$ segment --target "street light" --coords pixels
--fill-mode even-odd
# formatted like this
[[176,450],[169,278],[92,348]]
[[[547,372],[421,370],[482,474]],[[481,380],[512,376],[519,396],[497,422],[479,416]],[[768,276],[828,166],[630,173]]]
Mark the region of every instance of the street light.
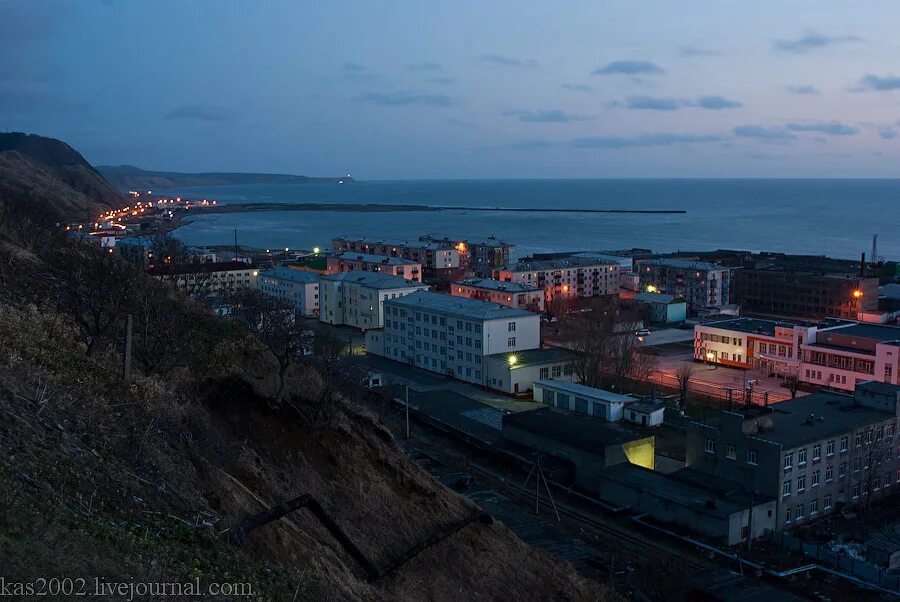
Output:
[[320,248],[318,247],[314,247],[313,249],[313,253],[317,255],[320,253]]
[[514,368],[518,361],[518,360],[517,356],[513,354],[511,354],[508,358],[508,364],[510,368]]
[[863,297],[864,295],[863,291],[859,289],[855,289],[852,293],[852,295],[855,299],[859,299]]

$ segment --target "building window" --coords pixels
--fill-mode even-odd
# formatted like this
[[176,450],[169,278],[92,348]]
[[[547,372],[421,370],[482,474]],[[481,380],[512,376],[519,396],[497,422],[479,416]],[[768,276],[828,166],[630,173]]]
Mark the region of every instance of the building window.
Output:
[[839,469],[839,477],[842,478],[846,477],[847,471],[847,464],[848,463],[844,462],[840,464]]
[[758,451],[754,449],[750,449],[747,453],[747,463],[754,465],[758,465]]
[[710,437],[705,440],[705,445],[704,449],[706,453],[716,454],[716,441]]
[[807,462],[807,449],[803,448],[798,451],[798,466],[804,466]]
[[542,380],[545,380],[549,378],[549,368],[545,367],[540,369],[540,374],[539,378]]
[[823,498],[823,510],[827,511],[831,509],[832,505],[832,496],[833,495],[829,494]]
[[729,444],[727,447],[726,456],[729,460],[730,459],[734,460],[736,457],[736,449],[734,445]]
[[508,325],[508,332],[516,332],[516,323],[514,322],[509,322]]
[[848,436],[843,436],[840,441],[840,453],[844,453],[848,451],[848,444],[849,440]]
[[554,365],[553,367],[552,365],[552,377],[554,378],[558,378],[561,376],[562,372],[562,366],[558,365]]
[[783,488],[782,493],[783,497],[791,496],[792,486],[792,482],[789,478],[783,482]]
[[785,514],[785,523],[788,524],[792,522],[791,509],[787,507]]
[[821,444],[816,444],[813,448],[813,459],[812,457],[813,462],[815,462],[820,461],[821,457]]
[[797,492],[800,493],[804,492],[806,488],[806,475],[800,475],[797,479]]
[[820,472],[817,470],[812,473],[811,478],[811,485],[812,487],[816,487],[819,485],[820,481]]
[[860,495],[861,490],[861,486],[860,484],[856,484],[853,488],[852,493],[852,498],[854,499],[858,499]]
[[861,433],[856,433],[855,438],[855,446],[857,447],[861,447],[862,445],[862,433],[860,432]]
[[833,476],[834,470],[833,466],[829,466],[826,468],[825,475],[825,480],[826,482],[830,482],[833,480]]
[[793,454],[791,451],[790,453],[786,453],[784,456],[784,469],[787,470],[791,469],[793,465]]
[[516,345],[516,338],[514,337],[509,337],[508,340],[508,347],[515,347]]
[[826,449],[826,455],[830,457],[834,455],[835,451],[835,441],[831,440],[827,442]]
[[802,503],[797,505],[796,514],[796,520],[801,520],[804,518],[805,514],[804,504]]

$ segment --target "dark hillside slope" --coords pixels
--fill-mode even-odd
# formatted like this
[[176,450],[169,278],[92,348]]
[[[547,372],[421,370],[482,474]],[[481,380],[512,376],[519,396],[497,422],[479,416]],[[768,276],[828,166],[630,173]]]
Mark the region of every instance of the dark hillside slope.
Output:
[[51,138],[21,133],[0,133],[0,196],[29,204],[31,209],[54,216],[62,220],[87,220],[95,218],[100,210],[123,206],[127,204],[122,196],[79,153],[63,142]]

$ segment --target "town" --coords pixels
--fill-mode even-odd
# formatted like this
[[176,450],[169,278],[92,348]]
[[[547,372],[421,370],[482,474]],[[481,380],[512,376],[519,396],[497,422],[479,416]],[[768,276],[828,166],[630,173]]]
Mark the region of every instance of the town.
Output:
[[[811,573],[872,592],[900,592],[900,538],[885,535],[900,529],[895,511],[900,481],[900,262],[879,257],[876,236],[859,260],[741,251],[655,253],[650,249],[567,249],[521,257],[513,240],[425,234],[412,241],[334,233],[313,249],[256,249],[236,244],[206,248],[184,245],[169,233],[181,218],[215,205],[217,201],[159,197],[133,191],[134,205],[64,226],[69,235],[118,256],[212,307],[219,315],[235,317],[251,293],[274,304],[282,321],[328,328],[347,354],[364,362],[370,399],[389,402],[407,454],[457,469],[445,483],[466,493],[473,478],[496,488],[520,479],[515,495],[534,506],[551,531],[563,508],[589,522],[599,515],[629,518],[614,529],[634,557],[683,558],[685,547],[757,574]],[[477,466],[454,459],[460,449],[481,458]],[[298,346],[296,354],[316,356],[312,344]]]

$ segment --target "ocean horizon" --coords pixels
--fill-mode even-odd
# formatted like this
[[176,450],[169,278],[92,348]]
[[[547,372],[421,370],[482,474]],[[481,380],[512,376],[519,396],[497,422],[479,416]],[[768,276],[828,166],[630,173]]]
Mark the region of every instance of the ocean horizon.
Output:
[[[681,250],[744,249],[859,259],[860,253],[870,254],[873,235],[878,234],[878,254],[888,259],[900,259],[900,179],[765,179],[625,178],[621,179],[577,179],[387,180],[352,181],[346,184],[267,184],[187,187],[154,190],[154,194],[215,199],[221,204],[241,203],[412,204],[416,205],[501,208],[495,212],[452,210],[437,212],[296,212],[284,211],[198,215],[174,234],[191,245],[233,244],[236,229],[239,243],[264,248],[327,248],[332,236],[359,235],[410,240],[427,233],[473,238],[495,236],[516,244],[518,257],[537,252],[614,250],[636,247],[664,253]],[[653,214],[504,212],[502,208],[559,209],[685,210],[685,214]]]

